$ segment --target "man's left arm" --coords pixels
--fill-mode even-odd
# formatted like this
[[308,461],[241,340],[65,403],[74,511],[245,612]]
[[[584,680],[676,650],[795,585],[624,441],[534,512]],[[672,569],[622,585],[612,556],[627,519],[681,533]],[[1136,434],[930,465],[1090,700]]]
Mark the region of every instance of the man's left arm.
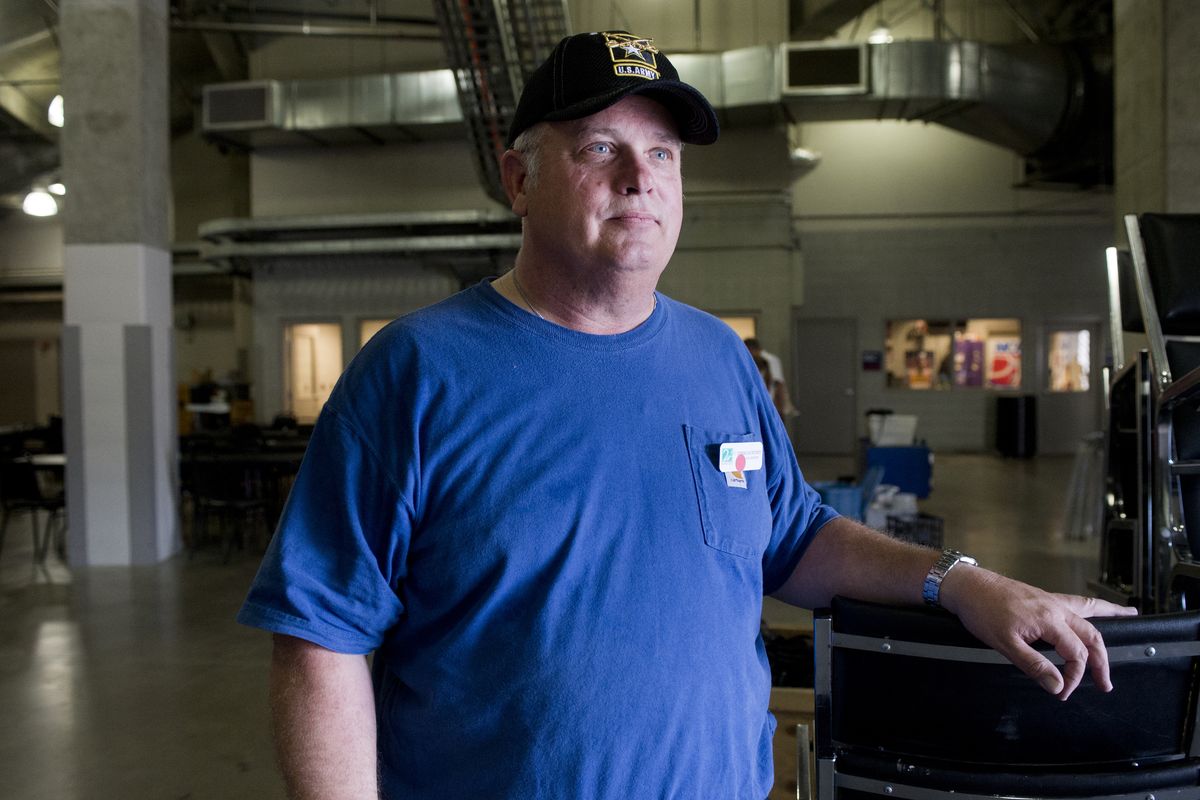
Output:
[[[946,574],[940,590],[940,604],[959,617],[965,627],[981,641],[999,651],[1046,690],[1064,700],[1077,688],[1086,669],[1090,669],[1095,684],[1104,691],[1112,690],[1107,655],[1101,635],[1084,617],[1135,614],[1136,610],[1097,599],[1048,592],[979,567],[959,563]],[[896,604],[922,604],[922,584],[941,553],[896,540],[843,517],[828,522],[815,536],[789,578],[772,596],[789,603],[808,608],[827,606],[835,594],[866,601]],[[1051,645],[1065,661],[1062,672],[1030,645],[1039,639]]]

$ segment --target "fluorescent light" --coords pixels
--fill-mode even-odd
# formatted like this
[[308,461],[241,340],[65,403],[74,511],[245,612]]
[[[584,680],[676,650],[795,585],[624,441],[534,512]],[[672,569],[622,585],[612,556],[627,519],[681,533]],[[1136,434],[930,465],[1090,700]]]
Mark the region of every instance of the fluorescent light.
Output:
[[58,211],[58,206],[53,196],[45,190],[36,189],[29,192],[23,200],[22,207],[26,214],[37,217],[47,217],[56,215]]
[[66,194],[66,186],[60,182],[56,182],[50,184],[47,188],[52,195],[62,196]]
[[64,123],[63,96],[60,94],[54,97],[49,105],[47,117],[50,124],[59,128],[63,127]]
[[885,23],[880,22],[876,28],[868,35],[867,42],[874,44],[884,44],[893,42],[893,37],[889,28]]

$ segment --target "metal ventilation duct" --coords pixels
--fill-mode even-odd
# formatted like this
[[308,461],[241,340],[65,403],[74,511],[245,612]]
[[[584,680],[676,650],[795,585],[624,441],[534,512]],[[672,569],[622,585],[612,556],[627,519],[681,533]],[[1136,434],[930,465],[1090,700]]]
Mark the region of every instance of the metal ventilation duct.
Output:
[[[732,127],[792,121],[895,119],[935,122],[1028,156],[1048,148],[1078,124],[1085,99],[1081,65],[1067,49],[1041,45],[992,45],[973,42],[915,41],[876,45],[790,43],[779,47],[761,46],[711,54],[682,54],[671,57],[682,77],[709,96],[725,124]],[[208,137],[248,147],[304,143],[371,142],[463,136],[463,119],[451,70],[318,81],[256,82],[207,86],[203,92],[203,130]]]
[[934,122],[1030,156],[1044,149],[1081,118],[1084,99],[1082,68],[1077,58],[1066,49],[1039,45],[994,45],[965,41],[908,41],[876,45],[785,45],[782,54],[782,102],[796,121],[895,119]]
[[246,148],[311,144],[326,145],[410,141],[461,136],[463,118],[456,93],[454,79],[450,70],[435,70],[335,79],[291,81],[248,81],[204,86],[202,94],[202,131],[210,139]]

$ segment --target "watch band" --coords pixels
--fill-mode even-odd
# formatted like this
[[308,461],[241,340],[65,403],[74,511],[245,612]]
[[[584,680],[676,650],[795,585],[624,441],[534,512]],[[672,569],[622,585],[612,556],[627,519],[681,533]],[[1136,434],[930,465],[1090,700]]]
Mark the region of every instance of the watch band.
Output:
[[959,563],[966,563],[973,566],[977,566],[977,560],[956,550],[946,549],[930,569],[923,583],[922,595],[926,604],[936,607],[941,607],[940,598],[940,591],[942,583],[949,572]]

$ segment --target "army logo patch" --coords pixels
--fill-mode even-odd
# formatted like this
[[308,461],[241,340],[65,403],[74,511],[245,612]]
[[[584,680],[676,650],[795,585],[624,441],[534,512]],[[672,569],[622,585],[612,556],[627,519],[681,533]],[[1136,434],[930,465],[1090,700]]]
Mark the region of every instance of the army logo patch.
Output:
[[614,74],[620,77],[637,77],[649,80],[658,80],[661,76],[657,68],[656,55],[658,51],[651,38],[641,38],[630,34],[603,32],[614,66]]

